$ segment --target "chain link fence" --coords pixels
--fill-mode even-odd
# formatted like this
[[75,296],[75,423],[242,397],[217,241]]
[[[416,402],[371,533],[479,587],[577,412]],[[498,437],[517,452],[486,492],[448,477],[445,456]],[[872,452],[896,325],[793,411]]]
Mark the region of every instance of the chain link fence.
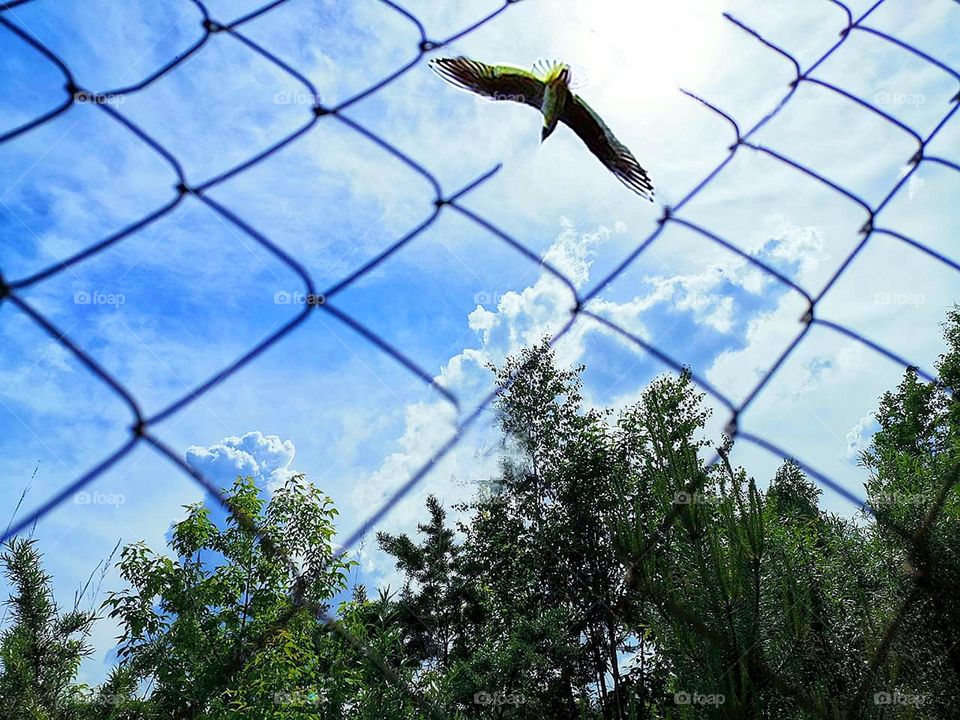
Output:
[[[121,126],[166,162],[179,180],[171,199],[145,216],[66,259],[24,278],[0,276],[0,316],[21,312],[71,354],[127,406],[131,418],[128,439],[95,466],[8,527],[1,540],[9,540],[88,485],[140,445],[149,446],[195,480],[243,522],[254,526],[254,520],[226,500],[219,488],[152,432],[154,425],[177,414],[292,333],[299,330],[312,313],[325,313],[350,328],[432,388],[455,408],[458,419],[456,432],[341,543],[342,553],[349,553],[454,447],[498,395],[493,391],[477,407],[463,409],[458,398],[402,352],[337,306],[337,295],[416,239],[444,213],[458,213],[488,231],[563,283],[572,296],[570,316],[550,341],[555,345],[581,317],[601,324],[679,373],[685,360],[670,355],[589,308],[590,301],[628,268],[635,265],[670,225],[678,225],[731,252],[805,299],[807,307],[801,326],[741,402],[736,402],[695,372],[692,379],[730,413],[725,434],[783,457],[791,457],[816,481],[870,512],[864,500],[786,449],[759,435],[741,430],[738,422],[816,325],[860,343],[932,383],[937,379],[851,328],[817,316],[817,307],[869,242],[877,236],[888,236],[959,272],[960,265],[913,238],[883,226],[883,212],[923,164],[938,165],[960,173],[960,164],[928,152],[929,143],[952,121],[960,106],[960,94],[942,98],[944,110],[934,129],[925,136],[883,110],[835,84],[813,77],[813,72],[856,34],[870,35],[948,75],[960,85],[960,72],[920,49],[866,23],[887,0],[878,0],[858,17],[840,0],[823,0],[846,18],[836,42],[806,68],[791,54],[728,13],[724,16],[792,68],[794,76],[781,98],[753,127],[743,128],[735,118],[706,99],[687,92],[702,108],[725,119],[730,131],[728,154],[673,206],[663,206],[657,228],[589,292],[581,295],[571,280],[524,245],[460,203],[464,196],[496,174],[497,167],[454,192],[445,192],[437,178],[398,147],[346,116],[343,111],[388,86],[434,53],[497,18],[519,0],[512,0],[448,37],[433,41],[419,19],[392,0],[378,0],[413,25],[419,36],[415,57],[382,79],[333,106],[325,106],[312,82],[272,51],[244,35],[245,26],[265,14],[285,12],[286,0],[275,0],[232,21],[216,20],[200,0],[188,0],[203,17],[196,42],[140,81],[120,88],[97,89],[86,87],[59,55],[18,24],[14,9],[34,0],[0,2],[0,26],[43,56],[63,77],[63,99],[55,108],[0,134],[0,146],[53,120],[77,104],[91,105]],[[138,399],[92,355],[29,303],[22,293],[124,241],[173,211],[190,195],[261,246],[301,279],[305,296],[313,299],[292,319],[207,380],[153,414],[145,414]],[[209,190],[266,160],[322,123],[339,123],[381,147],[433,186],[435,211],[423,223],[330,287],[320,289],[303,265],[243,219],[243,214],[210,198]],[[114,99],[142,92],[213,42],[227,42],[227,35],[295,80],[315,102],[305,123],[271,146],[199,185],[190,185],[178,158],[120,111]],[[684,217],[683,211],[737,155],[749,151],[771,157],[861,208],[864,219],[859,240],[819,292],[813,295],[779,271],[707,228]],[[896,128],[917,144],[913,156],[902,158],[908,167],[876,205],[796,160],[754,140],[759,131],[787,107],[804,84],[824,88]],[[315,608],[318,616],[416,701],[426,717],[445,718],[447,714],[407,685],[372,650],[343,629],[324,608]],[[897,529],[914,550],[933,525],[958,475],[956,467],[916,534]],[[817,717],[827,717],[799,688],[791,687],[771,669],[760,666],[759,675]],[[669,611],[693,624],[707,642],[719,642],[706,627],[675,602],[663,598]],[[649,543],[673,526],[683,506],[676,503]],[[876,654],[884,653],[910,603],[905,603]],[[851,706],[861,702],[869,687],[869,672]],[[694,494],[700,485],[693,480],[685,490]],[[275,549],[269,537],[260,534],[262,543]],[[720,452],[708,464],[726,461]],[[294,561],[285,557],[292,573],[297,573]],[[280,628],[290,615],[281,617],[273,628]],[[874,513],[878,522],[889,522],[881,513]],[[259,639],[261,645],[269,640],[268,632]]]

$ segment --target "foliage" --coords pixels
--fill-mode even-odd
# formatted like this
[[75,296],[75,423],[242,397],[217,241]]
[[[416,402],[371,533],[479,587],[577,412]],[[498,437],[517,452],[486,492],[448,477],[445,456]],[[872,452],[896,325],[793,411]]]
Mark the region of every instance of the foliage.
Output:
[[8,720],[66,720],[73,717],[74,690],[71,686],[82,659],[90,650],[87,639],[95,615],[76,609],[62,613],[53,597],[51,576],[44,572],[35,539],[13,538],[0,557],[7,578],[13,590],[6,603],[11,612],[11,624],[0,636],[0,709]]
[[150,712],[158,718],[229,717],[251,712],[274,718],[301,717],[303,700],[314,701],[326,692],[318,683],[324,659],[318,654],[325,627],[316,622],[315,613],[328,610],[329,599],[345,587],[349,562],[335,556],[332,540],[337,512],[328,498],[298,475],[276,490],[267,504],[250,478],[238,478],[226,496],[230,511],[225,527],[217,527],[204,504],[188,505],[186,517],[174,525],[169,544],[176,557],[158,555],[141,544],[127,546],[121,554],[119,568],[130,589],[109,594],[106,604],[123,629],[119,651],[123,665],[136,679],[150,681]]
[[427,718],[555,718],[607,720],[697,718],[951,718],[960,700],[960,539],[960,410],[952,395],[960,385],[960,310],[954,309],[945,322],[947,350],[938,363],[939,383],[926,383],[912,367],[897,388],[881,397],[876,416],[880,428],[862,455],[869,511],[857,517],[839,517],[821,509],[819,488],[788,458],[765,484],[734,464],[732,439],[711,443],[704,435],[710,413],[689,372],[656,378],[634,404],[617,411],[584,408],[579,368],[559,369],[548,342],[521,351],[495,371],[501,392],[496,405],[504,440],[501,470],[466,503],[447,508],[433,495],[415,535],[378,533],[378,547],[392,559],[403,580],[400,589],[378,588],[374,598],[357,584],[350,599],[335,606],[353,564],[333,549],[335,509],[330,499],[298,475],[265,501],[251,479],[239,478],[227,494],[230,513],[224,526],[216,524],[203,504],[192,505],[171,532],[169,557],[137,544],[124,548],[118,566],[128,588],[109,594],[105,606],[121,624],[120,662],[98,688],[72,685],[93,615],[58,611],[33,541],[14,540],[3,559],[13,586],[13,623],[0,638],[0,694],[13,718],[342,718],[404,720]]

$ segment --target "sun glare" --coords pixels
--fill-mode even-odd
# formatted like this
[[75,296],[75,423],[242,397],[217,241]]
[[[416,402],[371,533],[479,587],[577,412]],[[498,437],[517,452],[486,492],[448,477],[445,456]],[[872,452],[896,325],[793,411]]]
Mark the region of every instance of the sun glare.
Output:
[[569,45],[575,85],[600,88],[608,84],[622,83],[624,77],[638,78],[630,93],[640,99],[676,92],[678,87],[694,85],[711,70],[710,59],[717,44],[724,3],[719,0],[686,0],[674,3],[640,3],[623,0],[602,0],[592,3],[570,3],[569,11],[577,19],[569,25]]

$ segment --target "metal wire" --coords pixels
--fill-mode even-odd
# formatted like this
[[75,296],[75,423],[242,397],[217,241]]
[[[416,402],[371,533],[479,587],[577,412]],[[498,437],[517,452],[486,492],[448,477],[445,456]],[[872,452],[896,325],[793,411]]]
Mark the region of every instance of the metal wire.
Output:
[[[350,328],[421,380],[456,409],[459,419],[454,434],[341,543],[342,554],[350,552],[431,470],[438,461],[450,452],[502,390],[491,392],[475,407],[464,413],[457,396],[437,383],[432,375],[376,333],[336,306],[336,296],[414,240],[446,211],[458,212],[546,270],[570,291],[570,315],[549,343],[556,344],[577,321],[599,323],[647,352],[675,371],[684,370],[683,362],[587,308],[590,302],[655,243],[669,224],[680,226],[740,257],[806,300],[800,329],[739,404],[694,372],[691,378],[730,413],[725,433],[782,457],[790,457],[813,478],[859,507],[871,508],[859,497],[808,463],[765,438],[739,429],[739,421],[815,325],[857,342],[934,383],[935,377],[851,328],[817,316],[817,306],[874,236],[883,234],[960,272],[960,265],[918,241],[878,223],[884,209],[924,162],[960,172],[960,164],[927,153],[928,146],[960,109],[960,92],[944,101],[947,108],[932,132],[924,136],[888,113],[835,84],[813,77],[812,73],[855,33],[867,34],[917,58],[960,83],[960,72],[915,46],[864,23],[886,0],[878,0],[858,18],[839,0],[827,0],[842,10],[846,19],[838,40],[805,70],[791,54],[728,13],[724,17],[790,64],[795,74],[784,95],[764,117],[744,133],[733,117],[702,97],[686,92],[694,101],[725,119],[734,134],[725,159],[698,181],[676,206],[664,206],[657,228],[589,292],[581,296],[572,281],[510,235],[459,203],[463,197],[495,176],[499,165],[449,195],[433,174],[399,148],[343,114],[344,110],[385,88],[423,61],[424,56],[457,40],[498,17],[518,0],[507,0],[499,8],[442,40],[431,40],[419,19],[392,0],[377,0],[413,25],[419,37],[413,58],[383,78],[332,107],[324,106],[309,79],[241,31],[241,27],[265,14],[281,11],[287,0],[275,0],[228,23],[214,20],[201,0],[188,0],[200,14],[199,37],[189,47],[136,83],[103,92],[84,88],[64,60],[17,24],[14,9],[33,0],[0,1],[0,25],[43,56],[64,78],[64,98],[56,107],[0,135],[0,146],[49,122],[77,104],[92,104],[163,159],[177,177],[175,192],[166,202],[136,221],[54,265],[18,279],[0,275],[0,304],[25,315],[71,354],[129,409],[131,433],[125,442],[88,471],[6,529],[1,540],[13,537],[98,477],[141,444],[152,448],[187,474],[254,530],[257,522],[229,503],[219,488],[152,433],[152,426],[178,413],[306,323],[311,312],[323,312]],[[145,415],[136,397],[92,356],[24,299],[23,292],[125,240],[174,211],[186,196],[192,196],[258,244],[300,278],[304,294],[323,297],[322,303],[308,304],[296,316],[211,377],[151,415]],[[433,187],[435,209],[429,218],[357,269],[319,293],[311,275],[301,264],[230,208],[210,198],[207,191],[257,165],[310,132],[321,123],[338,122],[382,148]],[[215,35],[227,35],[302,85],[315,101],[302,125],[271,146],[206,181],[190,184],[177,157],[110,104],[112,98],[140,93],[211,43]],[[845,258],[819,293],[813,295],[773,268],[712,231],[680,215],[688,203],[712,183],[737,154],[748,150],[771,158],[860,207],[865,217],[859,243]],[[828,90],[909,136],[918,146],[905,163],[910,167],[875,205],[804,164],[752,139],[789,104],[803,83]],[[395,676],[383,661],[343,630],[324,608],[313,608],[318,616],[375,664],[431,717],[444,717],[441,711]],[[819,710],[767,669],[761,668],[767,679],[813,713]],[[650,545],[676,521],[680,507],[666,515]],[[861,690],[850,705],[861,702],[869,679],[866,675]],[[940,506],[934,506],[923,529],[933,524]],[[278,551],[271,539],[257,532],[265,547]],[[670,612],[684,618],[684,608],[671,605]],[[895,527],[915,545],[918,539]],[[687,490],[696,491],[698,484],[692,481]],[[946,491],[937,500],[943,506]],[[709,464],[721,461],[719,453]]]

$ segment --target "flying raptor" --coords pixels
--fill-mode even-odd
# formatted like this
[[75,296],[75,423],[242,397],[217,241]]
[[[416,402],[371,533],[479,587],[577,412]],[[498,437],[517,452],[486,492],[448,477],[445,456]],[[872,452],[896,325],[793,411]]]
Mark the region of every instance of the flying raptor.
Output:
[[524,103],[540,110],[544,118],[541,142],[547,138],[561,121],[571,128],[608,169],[629,188],[646,199],[653,201],[653,185],[649,176],[626,146],[622,144],[591,107],[569,88],[571,76],[569,65],[559,63],[547,64],[542,62],[535,65],[532,72],[516,67],[504,65],[489,65],[463,57],[450,58],[436,58],[430,61],[430,67],[445,80],[456,86],[495,100],[508,100]]

